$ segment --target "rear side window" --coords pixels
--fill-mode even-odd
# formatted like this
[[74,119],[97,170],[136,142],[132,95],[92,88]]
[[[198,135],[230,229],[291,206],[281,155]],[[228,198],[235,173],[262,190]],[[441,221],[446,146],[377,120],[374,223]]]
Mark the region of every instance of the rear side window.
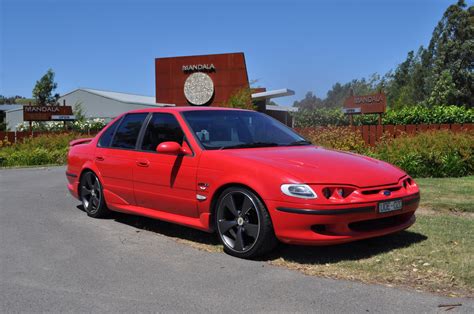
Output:
[[111,143],[113,135],[119,124],[121,120],[121,119],[116,120],[111,126],[106,129],[99,140],[98,146],[101,147],[109,147]]
[[177,142],[182,145],[184,138],[184,134],[179,124],[174,115],[165,113],[155,113],[150,120],[144,135],[141,147],[142,150],[151,151],[155,151],[157,147],[160,143],[170,141]]
[[138,114],[129,114],[124,117],[119,125],[114,137],[112,143],[111,147],[117,148],[130,149],[134,149],[136,145],[137,140],[139,133],[144,121],[149,113],[140,113]]

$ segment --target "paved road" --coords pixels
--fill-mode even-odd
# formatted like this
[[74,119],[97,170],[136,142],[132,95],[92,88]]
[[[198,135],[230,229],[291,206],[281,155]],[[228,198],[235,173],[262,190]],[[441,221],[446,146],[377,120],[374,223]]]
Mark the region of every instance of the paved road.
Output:
[[[177,242],[171,237],[173,232],[187,236],[188,229],[133,216],[119,215],[112,219],[90,219],[77,207],[78,203],[66,192],[63,166],[43,169],[0,170],[0,312],[61,312],[65,311],[84,312],[152,312],[162,311],[185,312],[257,311],[292,312],[437,312],[439,304],[463,303],[461,307],[450,312],[474,312],[474,300],[444,298],[432,295],[365,284],[306,276],[298,272],[272,266],[265,262],[240,260],[221,253],[208,253]],[[203,233],[193,231],[192,234],[207,241],[214,239]]]

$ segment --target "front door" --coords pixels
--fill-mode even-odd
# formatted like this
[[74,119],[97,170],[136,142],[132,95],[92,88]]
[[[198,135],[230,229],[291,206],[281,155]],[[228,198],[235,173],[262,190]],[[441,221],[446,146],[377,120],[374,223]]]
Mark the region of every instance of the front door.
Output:
[[156,148],[160,143],[172,141],[189,148],[182,129],[174,115],[170,113],[154,113],[149,121],[140,144],[138,155],[133,170],[135,198],[138,206],[190,217],[198,217],[196,193],[197,157],[191,154],[177,156],[157,153]]

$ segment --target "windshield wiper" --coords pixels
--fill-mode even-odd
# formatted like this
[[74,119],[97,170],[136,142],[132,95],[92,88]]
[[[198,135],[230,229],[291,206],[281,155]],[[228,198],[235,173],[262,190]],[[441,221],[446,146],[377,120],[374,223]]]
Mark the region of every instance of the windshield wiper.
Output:
[[297,140],[299,141],[295,141],[288,144],[287,146],[296,146],[309,145],[313,144],[309,141],[305,140]]
[[279,144],[271,142],[255,142],[253,143],[247,143],[234,145],[228,146],[224,146],[220,148],[221,150],[224,149],[243,148],[247,148],[266,147],[272,147],[279,146]]

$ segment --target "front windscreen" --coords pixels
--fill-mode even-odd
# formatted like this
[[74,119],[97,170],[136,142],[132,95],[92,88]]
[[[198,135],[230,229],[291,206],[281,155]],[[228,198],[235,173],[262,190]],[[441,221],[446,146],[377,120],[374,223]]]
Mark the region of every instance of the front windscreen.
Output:
[[260,147],[285,146],[307,145],[311,144],[302,137],[289,128],[265,114],[251,111],[223,110],[206,110],[204,111],[186,111],[182,113],[185,119],[198,140],[205,149],[219,149]]

